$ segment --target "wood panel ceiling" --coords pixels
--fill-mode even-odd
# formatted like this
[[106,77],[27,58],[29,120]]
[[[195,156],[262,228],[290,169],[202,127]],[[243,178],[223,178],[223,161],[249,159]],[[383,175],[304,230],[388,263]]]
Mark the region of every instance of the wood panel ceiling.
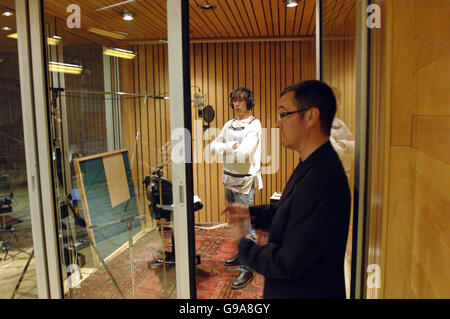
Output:
[[324,37],[335,36],[355,36],[356,18],[356,0],[322,0],[322,13],[323,33]]
[[[189,0],[190,16],[190,40],[233,39],[247,39],[303,37],[311,37],[315,35],[315,0],[300,0],[298,6],[293,8],[287,8],[284,0],[208,0],[209,4],[216,7],[212,10],[206,10],[200,9],[200,5],[205,4],[207,0]],[[69,4],[78,4],[81,9],[81,30],[65,30],[82,36],[86,39],[98,40],[98,36],[88,36],[94,34],[85,31],[94,28],[114,32],[118,35],[126,35],[120,40],[103,35],[105,40],[117,43],[159,39],[167,39],[166,1],[158,0],[44,0],[44,9],[47,21],[52,16],[60,19],[59,25],[64,26],[66,20],[70,13],[66,11]],[[324,34],[337,36],[354,35],[355,25],[354,19],[355,11],[355,0],[324,0]],[[134,13],[134,21],[124,21],[119,13],[126,11]],[[0,15],[0,28],[7,24],[8,20],[15,20],[15,17],[4,17]],[[0,0],[0,4],[14,9],[14,0]],[[0,30],[1,44],[5,43],[4,37],[8,32]]]
[[[17,47],[17,40],[6,37],[8,35],[16,32],[16,15],[10,16],[5,16],[1,13],[8,11],[15,13],[14,7],[15,8],[14,0],[0,0],[0,44],[1,46],[0,51],[8,50],[12,47]],[[4,27],[8,27],[12,30],[3,30]]]
[[190,25],[192,38],[249,38],[272,37],[311,36],[315,33],[315,0],[302,0],[297,7],[291,8],[287,8],[285,2],[281,0],[209,0],[209,4],[217,6],[214,10],[202,10],[199,6],[205,3],[205,0],[190,0]]
[[[301,0],[296,8],[287,8],[284,0],[208,0],[209,4],[216,7],[212,10],[202,10],[199,5],[205,4],[207,0],[189,0],[190,16],[190,39],[264,38],[302,36],[313,36],[315,31],[315,0]],[[118,0],[92,0],[88,1],[60,0],[44,0],[46,13],[65,20],[69,14],[65,11],[69,4],[74,3],[80,5],[82,16],[82,28],[88,29],[93,27],[112,32],[122,32],[127,34],[126,41],[134,40],[167,39],[166,1],[156,0],[136,0],[129,2]],[[134,21],[124,21],[119,14],[124,11],[128,11],[134,13]],[[122,4],[101,10],[98,10],[119,3],[124,3]]]

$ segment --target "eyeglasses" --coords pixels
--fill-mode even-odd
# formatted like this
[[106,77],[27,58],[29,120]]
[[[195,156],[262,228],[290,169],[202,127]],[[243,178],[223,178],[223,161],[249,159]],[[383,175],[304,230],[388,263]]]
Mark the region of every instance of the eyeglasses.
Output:
[[305,108],[307,109],[298,110],[289,112],[278,113],[277,116],[278,120],[280,120],[289,115],[294,113],[298,113],[303,112],[309,110],[309,108]]

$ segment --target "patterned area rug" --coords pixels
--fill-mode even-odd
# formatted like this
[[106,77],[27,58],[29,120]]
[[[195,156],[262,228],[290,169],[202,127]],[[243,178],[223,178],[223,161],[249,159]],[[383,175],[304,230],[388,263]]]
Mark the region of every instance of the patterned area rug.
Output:
[[[257,299],[262,298],[264,279],[262,275],[255,273],[255,277],[248,285],[241,289],[235,290],[231,288],[232,283],[239,272],[239,266],[226,266],[223,264],[225,260],[235,255],[236,251],[236,246],[230,241],[227,228],[211,230],[196,230],[196,240],[197,252],[201,257],[201,264],[197,266],[197,297],[200,299]],[[258,241],[260,245],[267,242],[267,233],[257,232]]]
[[[224,261],[233,256],[236,252],[234,244],[229,240],[227,227],[217,229],[196,229],[196,253],[201,256],[201,264],[197,266],[197,298],[202,299],[255,299],[262,298],[264,277],[256,273],[254,279],[244,288],[237,290],[231,289],[232,283],[239,272],[239,266],[228,267],[223,265]],[[175,273],[175,266],[154,265],[148,268],[148,262],[161,256],[159,252],[160,248],[160,236],[154,231],[146,234],[135,243],[133,250],[135,269],[135,298],[143,299],[176,298]],[[119,299],[123,298],[117,287],[118,286],[126,298],[133,298],[130,270],[129,253],[128,249],[106,264],[118,285],[116,286],[107,272],[102,266],[82,281],[78,288],[72,289],[66,294],[66,298],[85,299]],[[257,232],[258,240],[261,245],[267,241],[267,233]],[[170,234],[166,232],[166,244],[170,244]]]

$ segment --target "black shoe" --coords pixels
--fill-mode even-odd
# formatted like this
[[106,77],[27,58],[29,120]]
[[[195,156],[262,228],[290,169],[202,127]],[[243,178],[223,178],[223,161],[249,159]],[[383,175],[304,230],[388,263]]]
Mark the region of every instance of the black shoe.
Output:
[[238,258],[238,254],[236,254],[236,255],[229,259],[224,262],[224,265],[227,266],[233,266],[240,265],[239,259]]
[[254,275],[253,271],[244,269],[241,269],[238,276],[236,278],[232,284],[232,289],[240,289],[244,287],[253,279]]

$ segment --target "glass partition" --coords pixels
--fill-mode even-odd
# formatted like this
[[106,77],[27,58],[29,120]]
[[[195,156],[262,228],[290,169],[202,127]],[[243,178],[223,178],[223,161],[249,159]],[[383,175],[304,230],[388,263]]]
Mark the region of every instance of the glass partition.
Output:
[[[353,198],[355,146],[356,90],[356,60],[355,55],[356,31],[356,0],[323,0],[321,13],[322,29],[322,80],[329,84],[333,89],[337,100],[337,111],[331,132],[331,142],[340,157],[347,175]],[[349,230],[345,263],[347,297],[350,297],[350,290],[353,224],[351,221]],[[349,220],[353,221],[353,212]]]
[[15,1],[0,0],[0,7],[0,157],[0,299],[13,299],[38,298],[36,275],[36,267],[34,255],[30,206],[25,149],[19,70]]
[[65,298],[177,298],[175,251],[173,231],[173,213],[171,148],[166,3],[158,1],[118,3],[114,1],[67,1],[45,0],[44,5],[49,77],[48,81],[51,113],[52,152],[54,161],[54,178],[57,185],[59,248]]

